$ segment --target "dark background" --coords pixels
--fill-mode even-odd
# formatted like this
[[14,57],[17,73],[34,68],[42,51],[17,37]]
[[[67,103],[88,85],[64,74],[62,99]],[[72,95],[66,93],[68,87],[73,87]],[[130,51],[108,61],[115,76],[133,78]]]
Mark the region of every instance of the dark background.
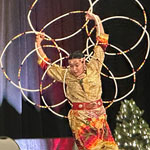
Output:
[[[22,138],[31,137],[35,138],[44,137],[67,137],[72,135],[67,120],[58,117],[54,115],[46,109],[40,109],[33,106],[25,100],[20,91],[20,90],[13,86],[5,77],[0,70],[0,135],[9,136],[15,138]],[[0,52],[2,52],[5,46],[12,38],[20,33],[31,30],[27,20],[27,14],[33,2],[32,0],[12,0],[0,0],[0,6],[1,10],[0,17]],[[34,27],[38,32],[46,23],[59,16],[74,10],[88,10],[89,4],[87,0],[39,0],[35,7],[33,9],[31,15],[31,20]],[[108,42],[124,51],[128,49],[134,45],[140,37],[142,33],[142,29],[137,25],[131,21],[120,19],[114,19],[103,23],[106,33],[108,33],[110,37]],[[4,69],[13,82],[17,84],[17,75],[19,67],[23,59],[34,47],[35,35],[33,34],[26,34],[15,40],[13,42],[6,51],[2,60]],[[104,0],[98,2],[94,8],[94,13],[99,15],[102,20],[108,17],[115,16],[126,16],[136,20],[144,26],[144,20],[143,13],[135,1],[127,0]],[[135,90],[125,99],[134,99],[136,103],[141,109],[145,111],[143,118],[150,124],[149,114],[150,116],[149,105],[149,89],[150,81],[149,77],[150,73],[149,68],[149,55],[145,64],[136,74],[136,81]],[[49,26],[44,32],[55,39],[69,35],[78,29],[81,28],[85,21],[83,13],[69,15]],[[40,80],[42,76],[43,72],[37,65],[37,57],[35,53],[27,59],[22,68],[21,77],[21,83],[24,88],[35,89],[39,88]],[[124,56],[110,56],[106,55],[105,59],[105,63],[114,75],[115,76],[123,76],[133,72]],[[76,50],[84,50],[87,36],[84,28],[79,34],[68,40],[57,42],[59,46],[63,48],[70,53]],[[147,49],[147,38],[145,35],[140,44],[134,49],[127,54],[136,70],[144,60]],[[61,84],[57,82],[48,89],[44,91],[43,95],[49,105],[57,103],[65,99]],[[113,80],[102,76],[103,90],[102,100],[112,100],[115,92]],[[117,98],[121,97],[131,89],[133,84],[133,77],[121,80],[117,80],[118,86],[118,94]],[[120,102],[116,102],[107,110],[108,118],[108,122],[112,131],[115,129],[116,114],[120,108]],[[57,50],[54,48],[45,48],[44,50],[53,61],[59,58]],[[25,92],[26,95],[32,100],[37,103],[41,103],[39,92]],[[66,115],[70,107],[67,103],[57,108],[56,107],[55,111]],[[148,19],[149,20],[150,1],[144,0],[140,2],[146,11]],[[46,76],[43,84],[46,85],[51,82],[50,78]],[[117,52],[114,48],[108,47],[106,52]],[[103,68],[102,72],[109,74],[107,70]],[[150,25],[148,21],[147,28],[148,33]],[[45,44],[49,44],[48,42],[42,43]],[[67,65],[65,61],[63,65]],[[91,22],[89,26],[93,25]]]

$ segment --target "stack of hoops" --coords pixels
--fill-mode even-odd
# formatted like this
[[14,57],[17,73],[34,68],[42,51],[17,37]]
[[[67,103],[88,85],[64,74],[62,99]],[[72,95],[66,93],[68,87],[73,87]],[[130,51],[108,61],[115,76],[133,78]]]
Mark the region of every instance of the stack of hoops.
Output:
[[[54,64],[59,63],[62,67],[62,63],[65,58],[69,57],[69,53],[58,45],[57,42],[69,39],[76,35],[80,32],[85,28],[87,35],[86,43],[86,47],[83,51],[83,53],[86,53],[86,58],[87,62],[92,56],[92,52],[89,52],[89,48],[90,48],[96,45],[98,43],[94,43],[91,37],[90,37],[95,28],[94,26],[89,32],[88,27],[89,20],[86,20],[82,27],[70,35],[69,35],[65,37],[54,39],[48,35],[44,33],[43,33],[46,28],[51,25],[58,20],[73,14],[86,14],[87,11],[93,12],[93,9],[99,0],[95,0],[93,3],[92,0],[87,0],[89,3],[89,9],[86,11],[72,11],[62,15],[52,20],[43,27],[40,31],[36,31],[32,24],[31,19],[31,15],[32,11],[36,4],[37,4],[38,0],[35,0],[32,5],[29,11],[27,16],[29,25],[31,29],[31,31],[27,31],[19,34],[15,36],[8,42],[4,48],[0,57],[0,63],[3,73],[8,81],[17,88],[20,89],[21,92],[24,97],[29,103],[38,107],[47,109],[53,113],[54,114],[60,117],[67,118],[67,116],[65,116],[54,111],[53,108],[57,107],[63,104],[68,100],[66,99],[61,102],[54,105],[48,106],[43,95],[43,90],[45,90],[52,86],[55,81],[54,79],[50,84],[45,87],[43,87],[43,81],[46,74],[50,67]],[[114,102],[117,102],[123,99],[133,92],[135,88],[136,78],[136,73],[142,68],[145,63],[147,58],[148,58],[150,46],[149,39],[149,35],[147,31],[147,16],[145,10],[142,5],[138,0],[135,0],[141,10],[142,10],[143,14],[144,21],[144,26],[139,23],[138,21],[128,17],[124,16],[114,16],[106,18],[102,20],[102,23],[115,19],[119,19],[126,20],[135,24],[143,30],[143,31],[138,41],[131,47],[127,50],[123,51],[121,49],[110,43],[107,45],[118,51],[117,53],[111,53],[105,52],[106,55],[116,56],[119,55],[123,55],[127,61],[132,70],[132,73],[122,76],[114,76],[110,69],[104,64],[102,65],[106,68],[110,75],[109,76],[101,72],[101,75],[108,78],[112,79],[114,83],[115,87],[115,91],[114,96],[112,100],[104,100],[104,103],[108,103],[107,108],[111,106]],[[54,44],[50,45],[43,45],[42,47],[56,48],[58,52],[60,58],[57,60],[51,63],[46,61],[42,58],[38,52],[39,47],[37,47],[35,42],[35,49],[31,50],[24,58],[21,63],[18,72],[18,85],[13,82],[6,72],[4,67],[3,66],[3,57],[9,46],[16,40],[25,35],[30,34],[40,34],[38,33],[44,34],[45,38],[45,40],[50,41]],[[48,66],[42,76],[39,89],[31,89],[23,88],[21,84],[21,76],[22,67],[29,56],[33,54],[35,52],[37,52],[39,56],[42,60],[48,64]],[[145,35],[146,35],[147,39],[147,47],[145,57],[143,61],[139,66],[136,70],[133,64],[129,58],[126,54],[135,49],[139,44],[142,40]],[[120,80],[130,78],[128,77],[133,77],[133,82],[132,87],[127,93],[120,97],[119,98],[117,97],[118,93],[118,88],[117,81],[115,80]],[[41,105],[34,102],[25,95],[25,91],[28,92],[40,92],[42,101],[46,105]],[[63,89],[64,89],[64,93],[66,96],[65,85],[65,78],[64,76]],[[62,52],[66,54],[66,57],[62,57]],[[93,44],[88,44],[91,43]]]

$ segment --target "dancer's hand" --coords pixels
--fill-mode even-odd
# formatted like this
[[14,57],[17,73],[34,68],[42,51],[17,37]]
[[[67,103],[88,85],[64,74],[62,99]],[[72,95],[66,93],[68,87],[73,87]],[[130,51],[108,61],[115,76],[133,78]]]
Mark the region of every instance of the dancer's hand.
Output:
[[[41,43],[45,38],[45,34],[42,32],[41,34],[40,32],[36,34],[36,45],[38,48],[38,50],[36,51],[38,54],[38,59],[40,66],[41,64],[41,57],[44,58],[48,59],[47,58],[47,57],[43,50],[42,45],[41,47]],[[39,58],[39,56],[40,56],[40,57]]]
[[45,38],[44,33],[38,33],[36,36],[36,41],[38,44],[42,44],[41,43],[44,39]]
[[98,16],[90,12],[87,12],[85,16],[86,20],[96,20],[96,18],[100,18]]
[[96,37],[101,35],[100,34],[100,33],[104,33],[104,29],[102,23],[102,22],[99,16],[94,14],[89,11],[87,11],[85,17],[87,20],[94,20],[96,28]]

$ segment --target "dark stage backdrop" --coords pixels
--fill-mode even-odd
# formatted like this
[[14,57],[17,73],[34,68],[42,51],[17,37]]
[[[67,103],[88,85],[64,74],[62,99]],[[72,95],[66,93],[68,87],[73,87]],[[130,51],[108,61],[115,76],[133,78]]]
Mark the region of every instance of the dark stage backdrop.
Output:
[[[46,109],[40,109],[32,105],[24,99],[19,89],[12,85],[5,77],[2,71],[0,71],[0,135],[9,136],[13,138],[30,138],[65,137],[71,136],[71,132],[67,120],[58,117],[54,115]],[[21,33],[31,30],[27,20],[27,15],[32,3],[35,1],[31,0],[0,0],[0,52],[1,54],[6,44],[15,36]],[[87,10],[89,6],[88,0],[39,0],[31,14],[31,20],[35,29],[38,31],[46,24],[53,19],[59,16],[74,10]],[[35,35],[33,34],[26,34],[13,41],[4,54],[2,61],[4,69],[11,80],[18,85],[18,77],[17,79],[18,70],[23,59],[34,47]],[[105,33],[106,31],[110,36],[109,42],[124,51],[134,45],[140,37],[142,33],[142,29],[134,23],[123,19],[116,19],[104,22]],[[102,19],[113,16],[127,16],[138,21],[144,26],[144,18],[141,10],[134,0],[104,0],[98,2],[94,8],[94,13],[98,14]],[[149,101],[150,71],[149,56],[144,66],[137,74],[137,80],[135,90],[126,98],[129,99],[133,98],[141,109],[145,109],[144,118],[150,124],[149,116],[150,114],[149,107],[150,103]],[[71,14],[47,27],[44,31],[45,33],[54,38],[64,37],[74,32],[78,29],[81,28],[85,21],[84,18],[84,14]],[[37,65],[37,57],[34,52],[23,64],[21,74],[21,84],[23,88],[38,89],[43,72]],[[121,54],[120,56],[105,56],[105,63],[115,76],[121,76],[132,72],[129,64]],[[87,37],[84,29],[79,34],[70,39],[58,42],[58,45],[66,50],[70,53],[76,50],[83,50],[85,47]],[[65,99],[61,83],[55,82],[49,89],[45,90],[43,95],[49,105],[57,103]],[[137,69],[144,59],[147,46],[147,39],[145,35],[141,42],[134,50],[127,54],[135,67]],[[102,76],[103,88],[103,99],[105,100],[112,99],[115,91],[113,81]],[[115,125],[116,115],[120,107],[120,101],[112,105],[107,111],[109,124],[113,132]],[[119,91],[118,98],[122,96],[132,88],[133,78],[131,77],[127,79],[117,81]],[[25,92],[26,96],[34,102],[43,104],[42,103],[39,92]],[[56,48],[45,48],[44,50],[53,62],[59,58]],[[55,111],[66,115],[70,108],[68,103],[55,109]],[[150,3],[148,0],[144,0],[139,2],[141,2],[147,12],[149,12],[150,7]],[[45,76],[43,85],[46,85],[52,81],[48,76]],[[108,46],[107,52],[115,52],[117,51]],[[109,75],[109,74],[103,67],[103,72]],[[148,32],[150,25],[148,21]],[[63,65],[67,65],[65,61]],[[147,14],[149,20],[149,14]]]

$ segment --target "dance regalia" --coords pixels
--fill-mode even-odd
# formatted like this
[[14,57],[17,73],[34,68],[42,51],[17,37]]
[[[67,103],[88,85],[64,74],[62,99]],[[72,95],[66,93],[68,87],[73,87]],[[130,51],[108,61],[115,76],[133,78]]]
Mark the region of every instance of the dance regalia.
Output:
[[[77,147],[78,145],[79,150],[118,150],[118,147],[115,142],[113,138],[107,122],[107,117],[106,112],[101,99],[102,89],[100,74],[102,66],[104,59],[104,50],[107,46],[108,38],[108,34],[102,34],[98,39],[99,43],[94,49],[94,55],[87,64],[86,62],[86,68],[85,72],[78,77],[73,76],[68,68],[65,79],[66,87],[66,95],[69,100],[73,106],[68,115],[69,123],[76,141]],[[49,76],[58,81],[63,82],[65,73],[67,69],[55,64],[50,67],[47,73]],[[39,58],[38,62],[41,67],[44,68],[46,67],[46,63],[45,63]],[[48,58],[46,57],[43,59],[48,60]],[[105,42],[107,44],[100,44]]]

